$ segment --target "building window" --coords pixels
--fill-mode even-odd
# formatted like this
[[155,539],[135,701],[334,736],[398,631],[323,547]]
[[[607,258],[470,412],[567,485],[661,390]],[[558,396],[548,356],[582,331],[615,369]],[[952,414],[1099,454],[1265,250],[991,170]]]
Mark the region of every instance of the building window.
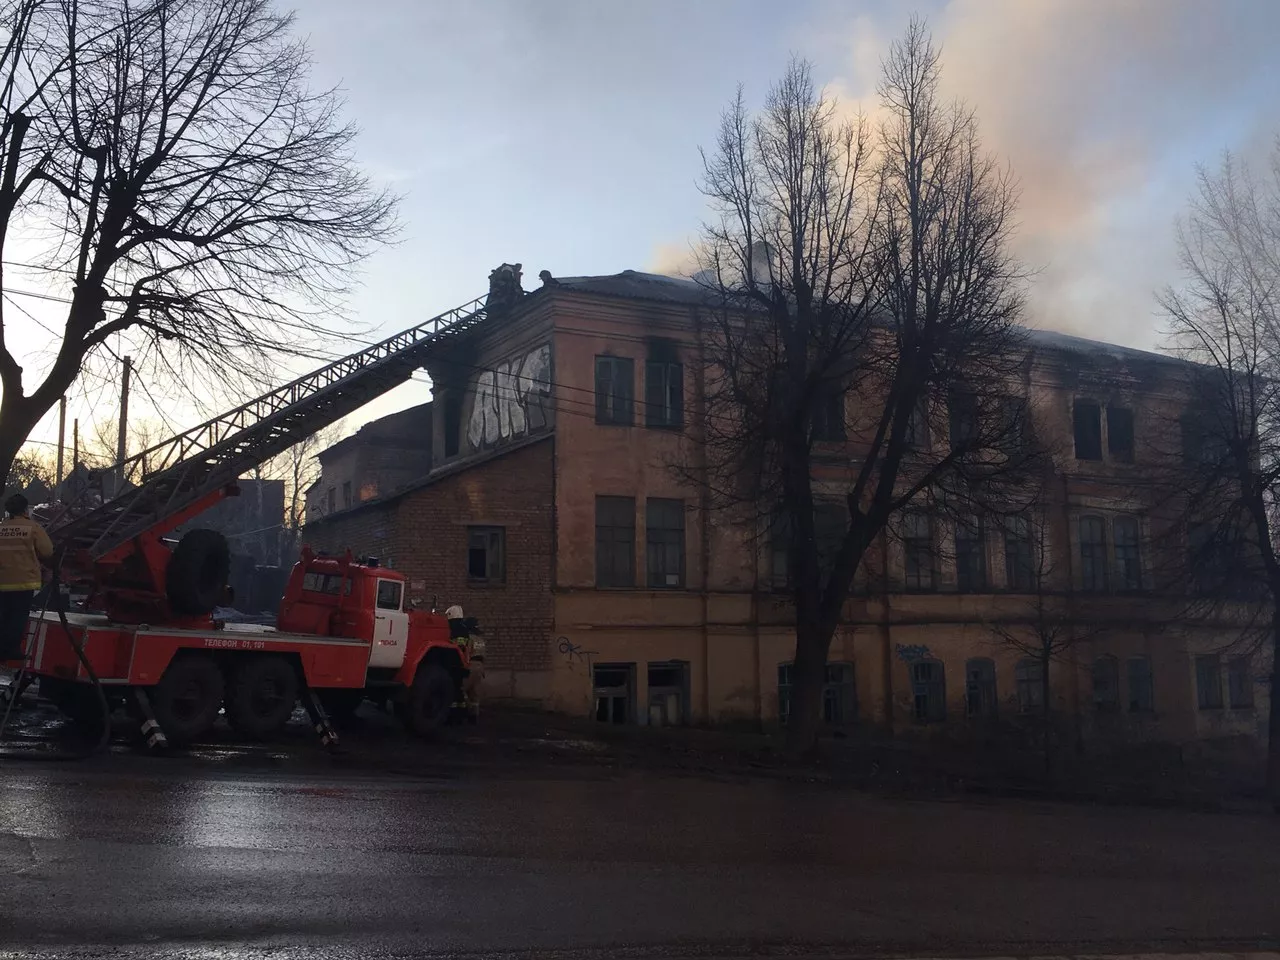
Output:
[[1254,707],[1253,686],[1253,680],[1250,657],[1245,656],[1232,658],[1228,664],[1228,676],[1229,704],[1232,709],[1242,709]]
[[1153,685],[1151,663],[1146,656],[1128,658],[1128,690],[1129,712],[1134,713],[1149,713],[1154,711]]
[[462,411],[462,397],[455,391],[445,393],[443,411],[444,457],[456,456],[460,451],[460,446]]
[[327,492],[327,512],[332,513],[336,511],[336,488],[330,487]]
[[955,392],[949,397],[949,429],[950,443],[953,450],[967,445],[971,445],[978,439],[979,425],[979,410],[978,399],[973,393]]
[[1075,453],[1076,459],[1098,461],[1102,460],[1101,409],[1096,401],[1076,399],[1073,406],[1073,422]]
[[1105,521],[1099,516],[1084,516],[1079,519],[1079,538],[1081,565],[1081,583],[1083,591],[1092,592],[1105,592],[1108,587],[1107,565],[1108,561],[1105,538]]
[[1042,712],[1044,708],[1044,664],[1041,660],[1023,659],[1015,665],[1015,675],[1020,712],[1025,714]]
[[344,509],[352,506],[352,486],[351,481],[344,481],[342,489],[342,497]]
[[926,723],[946,721],[946,705],[945,672],[943,663],[935,659],[924,659],[911,662],[910,670],[913,698],[913,717],[916,722]]
[[689,721],[688,702],[689,676],[688,664],[682,661],[650,662],[647,667],[648,707],[648,721],[650,726],[672,726],[685,724]]
[[646,542],[647,584],[651,587],[677,588],[684,586],[685,566],[685,513],[683,500],[649,498],[646,502]]
[[[844,725],[856,719],[856,692],[852,663],[830,663],[825,666],[822,705],[822,718],[824,723],[832,725]],[[778,666],[778,706],[780,723],[785,725],[789,719],[791,707],[793,663],[785,663]]]
[[614,724],[626,724],[631,722],[634,715],[633,694],[635,664],[598,664],[593,667],[593,681],[595,700],[595,719],[600,722]]
[[1109,455],[1113,461],[1131,464],[1134,460],[1134,415],[1131,409],[1107,405],[1107,446]]
[[1113,656],[1102,656],[1094,661],[1092,669],[1092,683],[1093,701],[1095,709],[1101,712],[1112,712],[1118,710],[1120,702],[1118,661]]
[[633,497],[596,496],[596,584],[601,587],[631,587],[635,585],[635,501]]
[[504,527],[482,526],[470,526],[468,530],[468,578],[473,581],[500,583],[505,580],[505,531]]
[[647,360],[645,368],[646,415],[646,427],[679,428],[683,426],[683,364],[658,360]]
[[1216,654],[1196,656],[1195,661],[1198,707],[1203,711],[1223,708],[1223,699],[1220,657]]
[[1034,590],[1035,570],[1030,521],[1025,517],[1011,517],[1005,522],[1004,539],[1006,587],[1011,590],[1025,593]]
[[1141,590],[1142,584],[1139,538],[1139,521],[1132,517],[1117,517],[1113,524],[1113,545],[1120,590],[1135,591]]
[[813,441],[836,442],[846,440],[845,407],[845,391],[828,387],[820,393],[815,402],[812,418],[812,437]]
[[1012,454],[1021,453],[1026,449],[1030,426],[1027,401],[1020,397],[1005,397],[1001,403],[1002,420],[1000,443],[1004,450]]
[[997,712],[996,675],[994,662],[988,658],[974,658],[966,661],[966,713],[971,718],[994,718]]
[[606,356],[596,356],[595,365],[596,422],[600,424],[629,425],[633,423],[634,370],[634,361],[630,358]]
[[960,592],[981,592],[987,589],[987,561],[985,547],[985,530],[981,519],[974,516],[960,518],[956,524],[955,545],[957,588]]
[[912,591],[931,591],[934,585],[934,553],[931,518],[929,514],[918,511],[907,511],[903,516],[904,576],[905,589]]
[[913,407],[907,423],[904,439],[905,444],[910,448],[924,452],[930,450],[930,443],[927,399],[921,398]]

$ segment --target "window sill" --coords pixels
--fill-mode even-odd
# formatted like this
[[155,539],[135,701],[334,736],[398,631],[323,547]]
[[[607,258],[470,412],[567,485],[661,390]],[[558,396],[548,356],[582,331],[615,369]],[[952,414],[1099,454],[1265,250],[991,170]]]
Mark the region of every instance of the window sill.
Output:
[[596,419],[595,424],[602,426],[625,427],[634,427],[635,425],[634,421],[620,421],[604,420]]
[[466,586],[470,589],[494,589],[505,588],[507,584],[504,580],[500,580],[476,579],[468,578]]
[[683,431],[685,427],[685,423],[646,423],[644,428],[655,430],[674,433]]

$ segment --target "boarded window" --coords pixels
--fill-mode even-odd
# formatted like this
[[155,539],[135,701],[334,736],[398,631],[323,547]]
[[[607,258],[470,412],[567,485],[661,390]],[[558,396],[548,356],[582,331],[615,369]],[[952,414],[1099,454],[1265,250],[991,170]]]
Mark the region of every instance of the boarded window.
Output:
[[955,549],[957,589],[962,592],[981,592],[987,590],[987,561],[985,545],[985,529],[980,517],[970,516],[956,521]]
[[484,526],[470,526],[468,530],[468,578],[473,581],[499,583],[505,580],[505,531],[504,527]]
[[907,590],[928,591],[934,589],[934,550],[931,517],[926,513],[918,511],[907,511],[903,516],[904,578],[904,585]]
[[1196,656],[1195,663],[1198,707],[1202,710],[1219,709],[1223,707],[1223,696],[1220,657],[1216,654]]
[[635,585],[635,501],[633,497],[597,496],[596,501],[596,586],[609,587],[630,587]]
[[685,572],[685,513],[683,500],[650,498],[646,501],[646,547],[647,581],[649,587],[678,588],[684,586]]
[[1099,403],[1091,400],[1076,399],[1073,406],[1073,420],[1075,455],[1077,459],[1099,461],[1102,457],[1101,411]]
[[596,422],[600,424],[629,425],[633,423],[634,370],[634,361],[630,358],[606,356],[596,356],[595,362]]
[[1105,592],[1108,587],[1108,559],[1106,547],[1105,524],[1103,518],[1096,516],[1084,516],[1079,519],[1079,544],[1081,564],[1081,586],[1084,591],[1093,592]]
[[1139,533],[1140,529],[1138,519],[1131,517],[1116,517],[1113,526],[1113,535],[1116,572],[1119,580],[1118,587],[1126,591],[1137,591],[1142,589],[1142,578]]
[[996,673],[994,662],[989,658],[974,658],[966,661],[966,712],[970,718],[995,718],[997,711]]
[[1250,658],[1246,656],[1234,658],[1228,662],[1228,672],[1229,704],[1232,709],[1251,708],[1254,704],[1254,697],[1253,678]]
[[1031,592],[1035,587],[1035,564],[1030,521],[1025,517],[1011,517],[1006,520],[1004,538],[1006,587],[1011,590],[1022,592]]
[[1153,684],[1151,662],[1146,656],[1129,657],[1127,673],[1129,711],[1133,713],[1148,713],[1154,711]]
[[943,662],[933,659],[925,659],[912,662],[910,668],[913,698],[913,716],[915,721],[923,723],[942,722],[946,720],[946,703],[945,672]]
[[683,364],[659,360],[647,360],[645,367],[645,421],[647,427],[678,428],[683,427]]
[[1134,459],[1134,415],[1131,409],[1107,405],[1108,453],[1115,462],[1132,463]]
[[1095,709],[1102,712],[1112,712],[1118,710],[1120,701],[1118,660],[1111,656],[1103,656],[1094,661],[1092,671],[1092,683],[1093,701]]
[[1018,662],[1015,667],[1015,676],[1019,708],[1022,713],[1041,713],[1044,707],[1044,665],[1042,661],[1027,658]]

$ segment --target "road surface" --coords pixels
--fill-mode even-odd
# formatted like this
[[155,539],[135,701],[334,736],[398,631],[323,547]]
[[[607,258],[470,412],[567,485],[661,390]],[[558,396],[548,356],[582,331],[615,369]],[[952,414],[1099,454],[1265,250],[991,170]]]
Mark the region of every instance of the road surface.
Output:
[[796,955],[1078,953],[1123,950],[1268,949],[1280,940],[1280,823],[1270,817],[1011,803],[901,802],[829,787],[761,781],[728,782],[544,765],[512,772],[495,765],[436,764],[425,746],[412,764],[354,774],[320,756],[302,766],[228,763],[217,751],[166,760],[118,753],[79,763],[0,763],[0,956],[252,956],[325,958],[576,951],[573,955],[728,956],[775,952]]

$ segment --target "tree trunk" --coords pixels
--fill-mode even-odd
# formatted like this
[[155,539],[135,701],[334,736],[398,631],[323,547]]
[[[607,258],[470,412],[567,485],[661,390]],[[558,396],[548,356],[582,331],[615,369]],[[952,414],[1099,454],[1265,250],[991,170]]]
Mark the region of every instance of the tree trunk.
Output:
[[791,704],[787,724],[785,747],[788,757],[800,758],[812,753],[816,746],[821,722],[822,695],[825,682],[825,669],[832,632],[824,630],[818,620],[798,620],[796,652],[792,668]]
[[20,409],[15,411],[10,404],[0,403],[0,477],[7,489],[9,475],[14,461],[38,418],[33,418],[24,410]]
[[1053,759],[1053,741],[1052,710],[1050,696],[1050,661],[1046,656],[1042,661],[1041,681],[1042,703],[1042,739],[1044,770],[1046,776],[1051,775]]
[[1272,648],[1272,664],[1269,688],[1268,746],[1267,751],[1267,794],[1275,812],[1280,814],[1280,604],[1273,601]]

